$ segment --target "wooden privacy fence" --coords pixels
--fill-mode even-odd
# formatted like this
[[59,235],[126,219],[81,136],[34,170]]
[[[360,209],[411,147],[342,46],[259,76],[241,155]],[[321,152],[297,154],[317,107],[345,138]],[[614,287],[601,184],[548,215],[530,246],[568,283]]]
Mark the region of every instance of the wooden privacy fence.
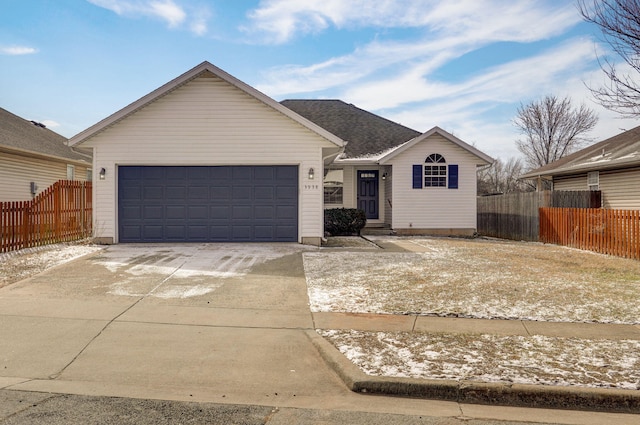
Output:
[[499,195],[478,197],[477,204],[477,229],[480,234],[493,237],[516,240],[539,241],[539,207],[559,207],[592,208],[601,206],[601,191],[542,191],[537,192],[514,193]]
[[540,241],[618,256],[640,260],[640,210],[624,210],[561,208],[540,208]]
[[30,201],[6,202],[0,202],[0,252],[5,252],[54,243],[76,240],[91,236],[92,230],[92,182],[85,182],[61,180],[55,183]]

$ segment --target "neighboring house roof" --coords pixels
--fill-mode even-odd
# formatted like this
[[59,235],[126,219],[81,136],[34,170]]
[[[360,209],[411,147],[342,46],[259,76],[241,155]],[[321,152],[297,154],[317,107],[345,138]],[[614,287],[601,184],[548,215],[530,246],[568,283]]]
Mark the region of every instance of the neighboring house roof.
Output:
[[583,149],[549,164],[529,172],[519,177],[525,179],[543,177],[551,177],[557,175],[566,175],[583,173],[593,171],[626,168],[640,166],[640,126],[634,128]]
[[76,152],[66,144],[68,139],[48,129],[42,124],[26,120],[0,107],[0,148],[8,149],[12,151],[34,155],[48,157],[54,159],[73,162],[82,162],[91,163],[90,155]]
[[414,130],[339,100],[285,100],[280,103],[347,142],[342,158],[354,158],[365,157],[381,153],[400,145],[420,135],[418,131]]
[[292,111],[266,95],[215,66],[205,61],[157,89],[134,102],[71,138],[70,145],[74,146],[85,141],[148,105],[206,72],[209,72],[290,118],[339,147],[344,146],[344,141],[334,134]]

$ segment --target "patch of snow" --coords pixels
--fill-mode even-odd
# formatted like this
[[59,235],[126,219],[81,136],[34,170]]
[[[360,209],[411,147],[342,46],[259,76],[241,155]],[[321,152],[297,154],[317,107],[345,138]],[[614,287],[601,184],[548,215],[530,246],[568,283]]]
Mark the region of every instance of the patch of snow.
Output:
[[483,334],[468,335],[392,332],[367,332],[348,330],[319,330],[318,333],[333,343],[337,349],[369,375],[429,379],[469,380],[485,382],[505,382],[510,383],[597,387],[612,387],[624,389],[640,389],[640,341],[634,340],[615,341],[537,336],[503,336]]

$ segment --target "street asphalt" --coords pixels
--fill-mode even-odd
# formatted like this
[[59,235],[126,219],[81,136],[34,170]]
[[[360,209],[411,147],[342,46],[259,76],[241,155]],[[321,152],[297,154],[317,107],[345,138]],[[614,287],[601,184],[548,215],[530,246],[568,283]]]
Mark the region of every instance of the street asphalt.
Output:
[[[350,328],[381,329],[403,325],[397,317],[313,314],[309,310],[301,252],[318,249],[294,244],[196,244],[192,245],[116,245],[0,289],[0,424],[150,423],[363,424],[505,424],[526,422],[553,424],[638,424],[640,416],[626,413],[619,406],[624,398],[632,409],[639,398],[609,392],[618,405],[609,412],[589,412],[579,405],[569,406],[580,410],[521,407],[523,397],[501,400],[428,396],[434,384],[400,381],[391,386],[360,375],[313,331],[320,323],[339,329]],[[464,332],[468,328],[491,325],[472,321],[447,322],[407,316],[411,328],[443,327]],[[418,388],[412,397],[395,397],[388,394],[402,394],[408,388]],[[623,335],[640,330],[632,327],[615,329]],[[611,329],[593,328],[593,332],[611,333]],[[547,332],[573,332],[572,328],[551,330]],[[546,394],[545,400],[560,396]]]

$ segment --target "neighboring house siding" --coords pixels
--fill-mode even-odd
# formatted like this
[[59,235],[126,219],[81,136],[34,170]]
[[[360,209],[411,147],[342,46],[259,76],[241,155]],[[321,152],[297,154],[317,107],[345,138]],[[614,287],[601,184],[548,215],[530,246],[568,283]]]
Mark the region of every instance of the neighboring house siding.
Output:
[[[0,201],[24,201],[32,199],[32,195],[30,189],[30,183],[35,182],[38,188],[36,194],[40,193],[59,180],[67,179],[67,163],[63,162],[57,162],[38,158],[12,154],[4,152],[0,152]],[[75,180],[86,180],[87,167],[79,165],[75,165]]]
[[600,172],[600,189],[603,195],[603,207],[611,209],[640,209],[640,169],[624,171]]
[[553,189],[559,191],[571,191],[588,190],[587,181],[587,173],[578,175],[558,177],[553,179]]
[[[393,207],[392,228],[397,229],[476,229],[476,165],[478,158],[464,149],[450,142],[437,134],[408,149],[389,161],[393,167],[393,196],[392,201]],[[416,189],[412,189],[412,166],[418,164],[424,166],[427,156],[435,153],[444,155],[447,164],[457,164],[459,172],[459,182],[458,189],[449,189],[445,187],[440,187]]]
[[[640,169],[630,169],[632,170],[610,171],[603,171],[599,172],[599,188],[602,193],[602,207],[610,209],[640,209]],[[573,176],[554,177],[554,190],[587,190],[587,173]]]
[[308,169],[322,170],[322,148],[336,148],[333,144],[270,107],[212,74],[206,74],[195,79],[169,93],[88,140],[83,146],[94,147],[94,167],[97,171],[104,167],[107,171],[105,180],[96,180],[95,219],[96,236],[117,241],[116,165],[298,165],[300,178],[299,197],[300,237],[321,237],[323,232],[323,198],[322,175],[316,171],[315,180],[308,180]]

